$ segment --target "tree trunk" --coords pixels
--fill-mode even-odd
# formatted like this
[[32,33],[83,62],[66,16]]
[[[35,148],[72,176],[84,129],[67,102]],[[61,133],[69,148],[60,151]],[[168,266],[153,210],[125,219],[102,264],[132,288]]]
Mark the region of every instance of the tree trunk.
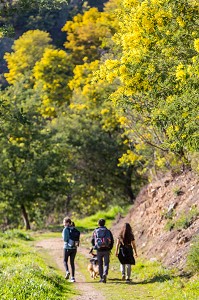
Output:
[[72,196],[69,194],[68,193],[67,198],[65,202],[65,213],[67,216],[69,212],[69,208],[68,210],[71,200],[72,200]]
[[21,206],[22,216],[26,230],[30,230],[31,229],[29,220],[27,212],[25,207],[23,203]]

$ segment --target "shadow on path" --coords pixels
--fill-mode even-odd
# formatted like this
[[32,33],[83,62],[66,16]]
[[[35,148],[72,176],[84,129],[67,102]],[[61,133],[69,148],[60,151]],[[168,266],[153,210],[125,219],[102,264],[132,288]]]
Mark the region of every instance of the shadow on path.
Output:
[[[133,285],[146,284],[154,283],[158,282],[159,283],[171,280],[178,277],[185,278],[189,278],[191,277],[191,273],[184,273],[184,274],[173,276],[165,274],[166,275],[157,275],[152,278],[141,281],[132,281],[127,283]],[[122,281],[121,279],[117,278],[110,278],[109,281],[111,281],[113,283],[118,284],[116,283],[123,284],[127,284],[126,281]]]

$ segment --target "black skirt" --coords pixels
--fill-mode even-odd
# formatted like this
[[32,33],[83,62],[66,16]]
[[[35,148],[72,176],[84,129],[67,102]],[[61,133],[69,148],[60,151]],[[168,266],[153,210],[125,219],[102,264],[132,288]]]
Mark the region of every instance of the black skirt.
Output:
[[118,258],[121,264],[128,264],[135,265],[135,260],[133,254],[133,250],[131,245],[120,245],[119,251]]

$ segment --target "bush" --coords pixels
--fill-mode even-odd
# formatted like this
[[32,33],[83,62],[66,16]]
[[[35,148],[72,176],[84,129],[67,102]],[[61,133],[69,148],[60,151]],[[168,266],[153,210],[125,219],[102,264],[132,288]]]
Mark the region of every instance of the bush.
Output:
[[194,273],[199,273],[199,234],[195,239],[190,249],[190,251],[187,258],[187,265],[190,270]]
[[6,239],[16,239],[14,238],[22,240],[27,241],[33,240],[31,236],[29,235],[31,234],[26,234],[28,233],[22,230],[16,230],[12,229],[14,230],[8,230],[3,233],[1,233],[1,236],[5,238]]

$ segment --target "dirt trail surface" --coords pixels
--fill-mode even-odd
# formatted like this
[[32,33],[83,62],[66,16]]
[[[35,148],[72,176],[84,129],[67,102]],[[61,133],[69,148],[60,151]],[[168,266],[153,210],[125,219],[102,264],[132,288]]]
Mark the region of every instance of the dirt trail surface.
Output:
[[[78,300],[104,300],[106,299],[99,290],[96,290],[91,282],[86,282],[84,276],[80,271],[77,264],[75,262],[76,270],[75,274],[76,280],[75,286],[80,294],[75,299],[73,296],[73,299]],[[38,242],[36,246],[36,247],[45,249],[56,263],[59,269],[64,271],[63,272],[63,276],[64,276],[65,272],[63,264],[63,241],[59,238],[50,238],[52,239],[48,239]],[[81,247],[78,248],[78,253],[80,253],[86,256],[88,251],[85,249]]]

